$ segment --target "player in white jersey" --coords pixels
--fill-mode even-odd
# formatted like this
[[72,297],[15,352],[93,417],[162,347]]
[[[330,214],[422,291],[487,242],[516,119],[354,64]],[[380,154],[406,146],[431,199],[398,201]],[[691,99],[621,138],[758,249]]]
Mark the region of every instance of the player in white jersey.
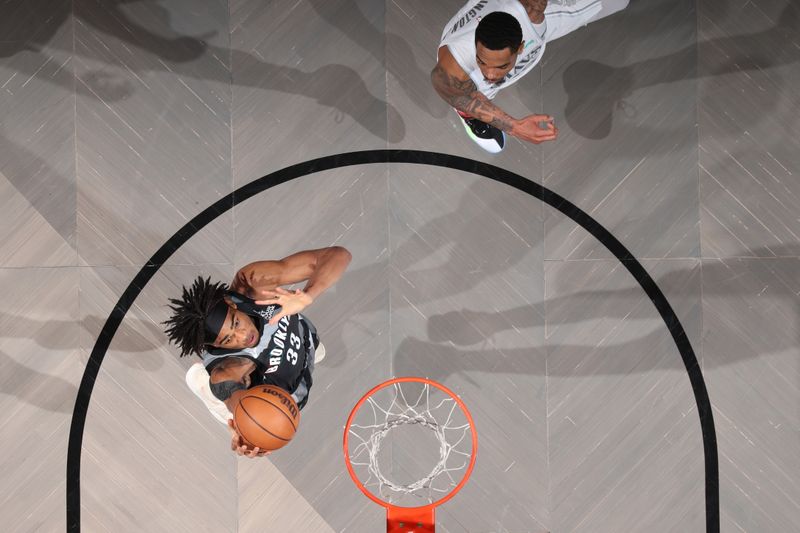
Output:
[[471,0],[445,25],[438,52],[438,62],[431,75],[433,85],[439,95],[456,109],[470,137],[483,148],[495,154],[505,147],[506,133],[536,144],[557,138],[558,132],[551,115],[533,114],[520,119],[513,118],[491,102],[499,90],[512,84],[530,71],[541,59],[547,43],[589,23],[625,8],[629,0],[549,0],[493,0]]

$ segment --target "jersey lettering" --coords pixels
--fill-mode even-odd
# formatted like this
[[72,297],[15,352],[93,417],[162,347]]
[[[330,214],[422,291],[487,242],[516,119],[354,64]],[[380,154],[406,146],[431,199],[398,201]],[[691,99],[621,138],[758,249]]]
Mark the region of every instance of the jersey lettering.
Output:
[[290,342],[293,347],[295,350],[299,350],[301,345],[301,340],[299,336],[292,332],[290,335]]
[[[444,28],[439,47],[446,46],[459,65],[475,84],[478,90],[491,100],[499,90],[516,82],[533,68],[541,58],[545,48],[545,38],[531,21],[522,3],[517,0],[470,0],[462,9],[457,12]],[[475,33],[482,17],[497,11],[506,13],[514,17],[520,24],[522,31],[522,38],[525,45],[524,51],[517,57],[514,67],[497,83],[486,80],[477,62],[476,56]]]
[[453,34],[478,15],[478,11],[482,10],[484,6],[488,3],[488,0],[480,0],[476,5],[472,7],[469,11],[456,22],[450,33]]

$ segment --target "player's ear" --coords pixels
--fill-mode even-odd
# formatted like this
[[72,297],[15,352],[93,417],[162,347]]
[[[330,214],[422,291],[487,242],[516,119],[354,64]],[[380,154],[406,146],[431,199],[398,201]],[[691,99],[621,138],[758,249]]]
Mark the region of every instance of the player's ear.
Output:
[[517,55],[521,54],[524,49],[525,41],[524,43],[524,39],[520,44],[516,52]]

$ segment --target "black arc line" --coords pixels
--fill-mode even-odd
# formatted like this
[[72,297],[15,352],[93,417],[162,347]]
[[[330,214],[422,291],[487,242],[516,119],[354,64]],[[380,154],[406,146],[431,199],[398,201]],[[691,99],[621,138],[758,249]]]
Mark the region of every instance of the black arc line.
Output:
[[190,238],[208,224],[237,204],[273,187],[300,177],[327,170],[365,164],[384,163],[407,163],[441,167],[475,174],[508,185],[539,199],[573,220],[605,246],[628,270],[656,307],[672,337],[681,356],[689,378],[699,415],[704,448],[706,527],[707,533],[719,533],[720,528],[718,451],[712,409],[702,372],[684,329],[664,294],[644,268],[622,243],[588,214],[558,194],[513,172],[486,163],[448,154],[411,150],[368,150],[328,156],[289,166],[248,183],[208,207],[186,224],[161,246],[129,284],[108,317],[98,337],[88,361],[78,390],[69,432],[66,477],[67,533],[80,533],[80,470],[83,433],[91,395],[100,367],[116,331],[138,295],[167,259]]

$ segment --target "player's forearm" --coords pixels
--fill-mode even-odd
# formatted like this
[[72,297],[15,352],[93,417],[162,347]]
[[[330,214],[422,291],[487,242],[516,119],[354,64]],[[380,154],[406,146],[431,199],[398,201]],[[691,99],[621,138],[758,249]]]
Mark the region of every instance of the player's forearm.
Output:
[[472,95],[464,97],[458,102],[461,106],[453,106],[460,111],[468,115],[493,126],[505,132],[510,133],[513,128],[516,119],[506,113],[482,94],[477,92]]
[[438,65],[431,73],[432,82],[435,89],[442,99],[460,112],[492,125],[503,131],[510,132],[513,127],[515,119],[496,106],[484,95],[480,93],[472,80],[462,80],[448,73]]
[[352,257],[349,251],[345,248],[336,246],[324,250],[318,259],[313,272],[309,278],[303,291],[314,299],[327,289],[338,281],[348,266]]

